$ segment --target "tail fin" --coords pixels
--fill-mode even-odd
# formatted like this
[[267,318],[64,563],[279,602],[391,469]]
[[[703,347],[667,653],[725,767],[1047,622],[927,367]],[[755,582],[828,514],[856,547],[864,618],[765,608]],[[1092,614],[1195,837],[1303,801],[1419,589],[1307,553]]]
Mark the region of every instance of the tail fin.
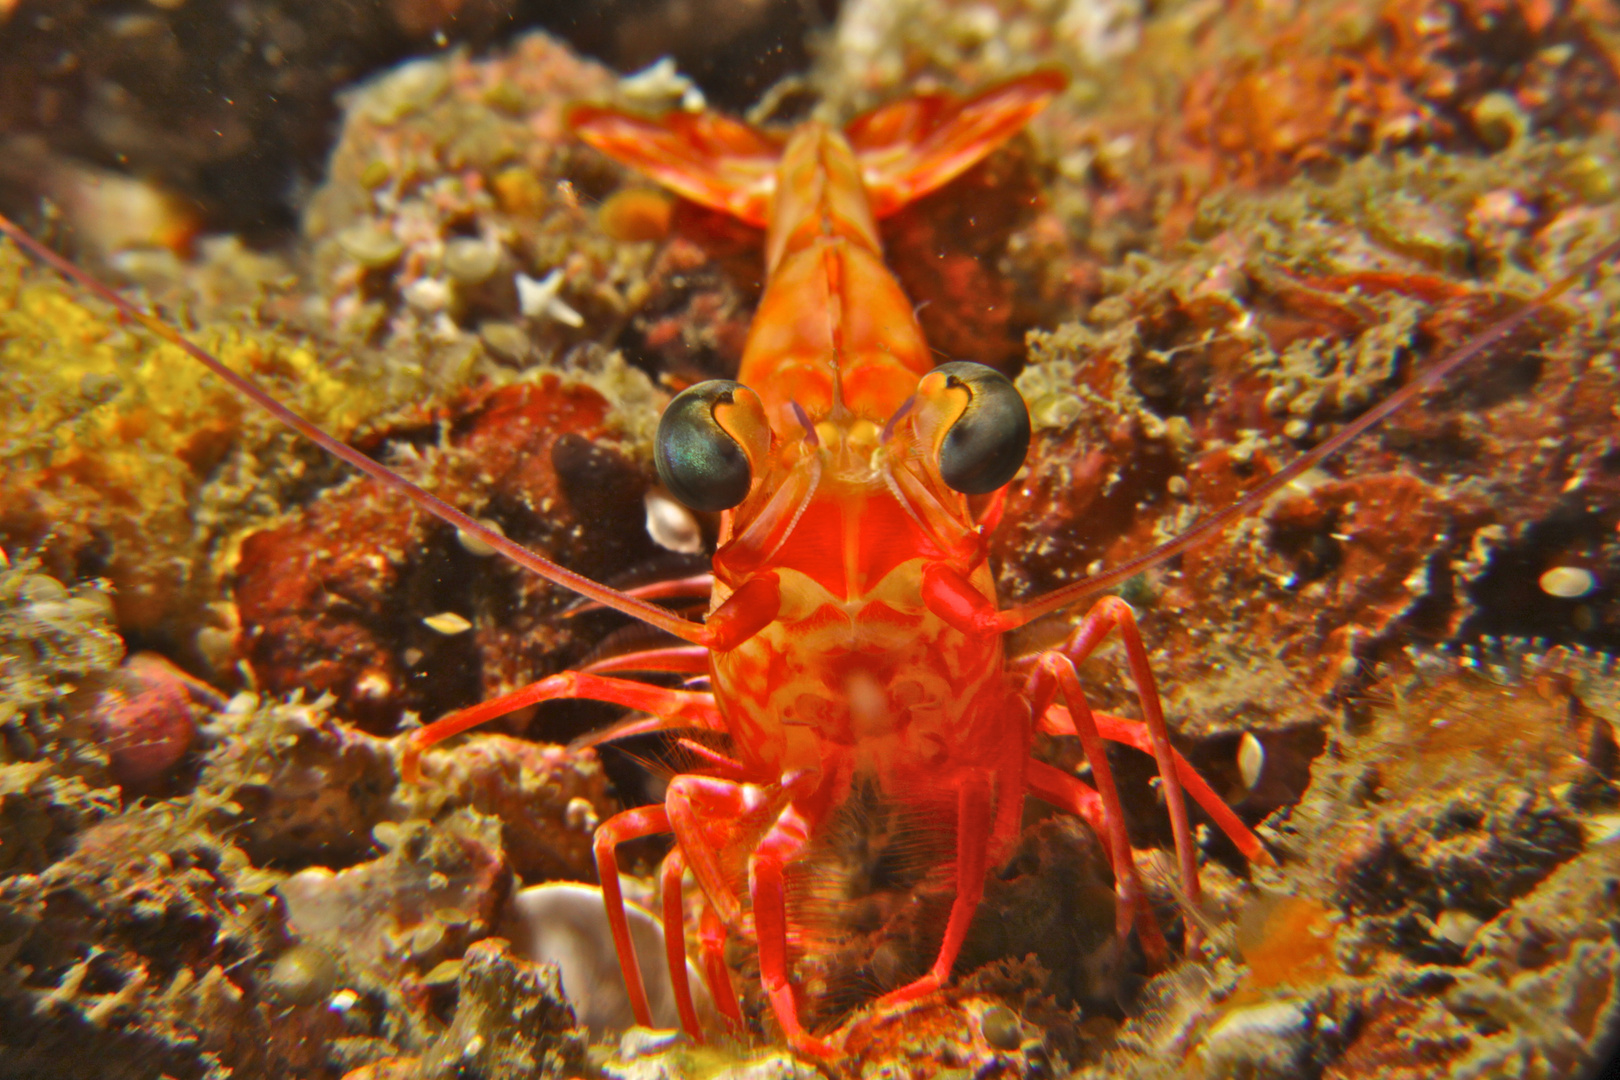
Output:
[[874,214],[880,219],[954,179],[1019,131],[1037,113],[1068,84],[1066,75],[1048,68],[1036,71],[990,88],[966,100],[942,93],[919,95],[884,105],[855,119],[844,131],[860,162]]
[[[1015,134],[1067,84],[1066,75],[1048,68],[1013,79],[965,100],[941,93],[914,96],[878,108],[852,121],[845,133],[857,155],[875,215],[881,218],[955,178]],[[636,168],[678,194],[759,227],[767,226],[777,164],[784,144],[780,138],[714,112],[672,112],[657,118],[638,117],[605,106],[579,105],[570,110],[567,123],[582,140],[619,161]]]
[[761,228],[767,224],[776,166],[783,148],[779,139],[715,112],[690,113],[677,111],[650,120],[605,107],[581,105],[570,110],[567,123],[583,141],[623,163],[636,168],[675,193]]

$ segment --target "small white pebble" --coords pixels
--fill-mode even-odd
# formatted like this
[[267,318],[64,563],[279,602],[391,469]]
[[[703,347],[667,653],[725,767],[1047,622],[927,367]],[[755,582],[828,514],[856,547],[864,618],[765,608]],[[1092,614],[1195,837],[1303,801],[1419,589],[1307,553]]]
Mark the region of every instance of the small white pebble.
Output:
[[406,303],[415,310],[424,314],[434,314],[442,311],[448,306],[450,298],[449,289],[445,282],[435,278],[420,278],[410,283],[402,291]]
[[700,525],[691,511],[661,490],[649,488],[644,497],[646,530],[655,543],[668,550],[685,554],[695,554],[703,551],[703,540]]
[[587,832],[593,832],[600,823],[599,818],[589,800],[581,797],[573,797],[568,803],[565,812],[565,820],[569,827]]
[[1459,947],[1467,947],[1483,923],[1480,919],[1464,911],[1449,909],[1442,912],[1435,921],[1435,933],[1438,938],[1448,941]]
[[355,1006],[360,999],[358,993],[351,989],[346,988],[338,991],[332,995],[328,1007],[330,1011],[341,1014],[345,1013]]
[[1241,737],[1237,752],[1237,762],[1242,780],[1247,790],[1254,790],[1263,772],[1265,757],[1263,744],[1251,732],[1246,731]]
[[456,612],[443,612],[422,618],[423,623],[435,631],[446,636],[451,636],[465,632],[472,627],[471,622]]
[[382,673],[373,671],[365,674],[355,681],[354,692],[359,698],[379,701],[386,699],[394,691],[391,681]]
[[705,101],[701,91],[689,78],[680,74],[673,58],[666,56],[640,71],[621,78],[619,86],[621,93],[632,100],[649,105],[663,105],[677,100],[683,110],[691,112],[703,111]]
[[[480,537],[464,530],[458,529],[457,534],[458,541],[465,551],[476,556],[485,557],[495,554],[496,549]],[[492,532],[504,536],[504,532],[499,523],[491,519],[481,518],[476,521]]]
[[1550,596],[1566,599],[1575,599],[1587,595],[1596,587],[1596,580],[1593,574],[1584,568],[1564,566],[1550,569],[1541,575],[1539,582],[1541,589]]

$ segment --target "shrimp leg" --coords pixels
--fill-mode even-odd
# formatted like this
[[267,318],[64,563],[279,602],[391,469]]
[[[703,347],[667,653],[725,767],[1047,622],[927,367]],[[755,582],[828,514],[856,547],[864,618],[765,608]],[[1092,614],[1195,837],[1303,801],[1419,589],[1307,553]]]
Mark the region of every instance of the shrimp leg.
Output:
[[659,727],[723,728],[712,694],[678,690],[575,671],[565,671],[540,680],[514,692],[453,713],[412,733],[407,740],[402,763],[402,773],[407,782],[415,783],[419,775],[419,761],[422,751],[441,741],[497,717],[540,702],[563,699],[585,699],[609,702],[660,716]]
[[[909,1001],[942,987],[948,981],[982,896],[987,869],[992,862],[1001,859],[1020,829],[1029,737],[1021,738],[1007,738],[999,749],[999,758],[976,768],[964,770],[955,781],[957,834],[956,889],[941,946],[932,967],[922,977],[883,996],[882,1003]],[[984,707],[999,710],[1003,730],[1031,731],[1024,703],[1015,697],[989,701]]]
[[684,1030],[698,1044],[704,1041],[687,973],[687,961],[684,922],[683,895],[681,885],[686,863],[679,847],[673,847],[665,858],[661,867],[660,877],[666,956],[678,1013]]
[[[910,1001],[936,990],[947,982],[983,893],[995,790],[1008,790],[1005,785],[994,783],[992,776],[981,772],[964,779],[958,786],[956,887],[944,937],[934,964],[923,976],[884,995],[879,1000],[879,1005]],[[1002,798],[1001,803],[1021,801]]]
[[726,1018],[734,1033],[740,1033],[745,1029],[742,1014],[724,954],[726,935],[724,924],[711,905],[705,903],[702,908],[699,937],[704,972],[711,994],[721,1014]]
[[[742,905],[720,863],[720,851],[752,846],[747,868],[764,990],[786,1037],[797,1050],[824,1058],[834,1053],[830,1045],[810,1035],[801,1024],[788,970],[785,870],[807,843],[808,824],[793,807],[761,785],[685,773],[672,779],[666,797],[668,817],[680,848],[719,918],[734,927],[742,919]],[[718,933],[714,933],[707,964],[717,967]],[[717,998],[726,1003],[730,991],[715,987]]]
[[[1168,959],[1168,946],[1146,903],[1145,894],[1125,828],[1123,809],[1100,735],[1071,660],[1064,652],[1055,650],[1042,655],[1029,679],[1027,694],[1038,716],[1043,713],[1059,692],[1065,699],[1096,782],[1096,795],[1101,802],[1102,834],[1107,846],[1114,872],[1116,893],[1116,932],[1123,937],[1133,924],[1137,925],[1145,954],[1153,965],[1160,966]],[[1090,800],[1053,776],[1058,770],[1030,768],[1029,779],[1036,795],[1089,819]]]
[[[1183,788],[1252,864],[1266,866],[1274,865],[1275,861],[1252,830],[1240,819],[1179,751],[1172,749],[1177,775]],[[1153,753],[1146,724],[1099,711],[1092,713],[1099,733],[1104,740],[1130,746],[1145,753]],[[1041,718],[1038,730],[1055,735],[1078,735],[1075,723],[1068,710],[1060,705],[1052,705]]]
[[[1201,898],[1196,858],[1186,811],[1185,799],[1156,684],[1131,606],[1116,597],[1106,597],[1093,607],[1059,651],[1077,666],[1089,656],[1109,633],[1117,631],[1126,649],[1128,667],[1134,684],[1153,754],[1157,762],[1178,858],[1181,884],[1189,903],[1196,907]],[[1188,949],[1195,947],[1198,933],[1197,926],[1188,925]],[[1066,693],[1071,710],[1075,708],[1075,700]]]
[[786,906],[785,869],[803,850],[808,843],[808,825],[792,806],[784,808],[749,860],[749,880],[762,981],[767,997],[789,1043],[795,1050],[824,1059],[832,1057],[836,1051],[830,1044],[809,1034],[800,1022],[793,984],[789,976]]
[[[644,806],[621,812],[601,824],[595,835],[593,845],[605,907],[632,1010],[638,1024],[644,1027],[652,1027],[651,1012],[639,963],[632,941],[620,883],[616,848],[627,841],[670,831],[668,815],[662,806]],[[665,926],[666,934],[682,932],[678,924],[673,928]],[[680,978],[672,968],[671,978]]]

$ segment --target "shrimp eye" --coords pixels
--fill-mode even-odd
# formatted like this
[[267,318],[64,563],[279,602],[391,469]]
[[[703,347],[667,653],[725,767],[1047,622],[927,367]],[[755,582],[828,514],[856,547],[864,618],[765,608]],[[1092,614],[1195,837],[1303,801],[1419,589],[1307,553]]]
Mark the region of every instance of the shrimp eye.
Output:
[[748,495],[754,470],[770,447],[770,432],[760,397],[744,385],[730,380],[709,380],[682,391],[670,403],[660,419],[655,442],[655,461],[660,480],[681,503],[693,510],[713,512],[736,507]]
[[940,365],[922,379],[918,389],[918,431],[933,446],[940,477],[950,488],[967,495],[988,494],[1010,481],[1023,464],[1032,435],[1027,405],[1009,378],[994,369],[978,363],[959,361]]

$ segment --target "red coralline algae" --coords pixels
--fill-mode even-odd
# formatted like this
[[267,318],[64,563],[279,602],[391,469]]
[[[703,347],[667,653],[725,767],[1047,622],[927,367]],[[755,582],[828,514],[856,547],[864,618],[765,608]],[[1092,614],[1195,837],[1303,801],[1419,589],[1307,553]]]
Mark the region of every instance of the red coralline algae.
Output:
[[183,673],[159,655],[140,652],[129,658],[114,675],[111,684],[100,691],[90,713],[103,749],[108,754],[115,781],[137,792],[155,787],[185,758],[196,736],[195,710],[201,703],[218,709],[224,702],[212,689]]
[[1205,158],[1212,179],[1243,184],[1273,184],[1312,166],[1393,147],[1448,146],[1463,149],[1497,149],[1533,128],[1567,135],[1594,130],[1620,93],[1614,62],[1569,6],[1510,0],[1470,0],[1464,3],[1392,2],[1370,12],[1364,4],[1315,5],[1263,39],[1261,47],[1198,71],[1187,83],[1181,111],[1184,146]]
[[[468,549],[449,528],[433,523],[372,481],[355,480],[324,492],[289,522],[244,538],[234,573],[234,597],[244,630],[239,647],[263,688],[275,693],[336,694],[341,712],[374,730],[387,731],[406,708],[429,717],[541,676],[559,666],[570,631],[552,617],[566,601],[552,590]],[[597,390],[549,375],[535,382],[469,391],[444,408],[422,410],[361,441],[370,450],[409,446],[416,462],[406,468],[449,501],[498,524],[507,535],[593,575],[651,557],[654,549],[642,526],[645,478],[627,459],[594,441],[606,432],[607,402]],[[423,624],[424,616],[458,614],[470,627]]]

